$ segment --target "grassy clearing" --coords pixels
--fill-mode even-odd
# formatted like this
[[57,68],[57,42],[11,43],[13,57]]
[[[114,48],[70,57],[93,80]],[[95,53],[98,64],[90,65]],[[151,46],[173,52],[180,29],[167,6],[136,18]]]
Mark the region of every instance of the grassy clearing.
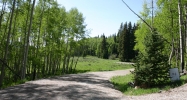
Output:
[[120,64],[115,62],[119,62],[119,60],[102,59],[101,59],[97,57],[87,56],[89,57],[81,58],[83,57],[79,58],[79,59],[76,70],[81,73],[82,72],[88,72],[92,71],[90,72],[97,71],[108,71],[119,70],[133,68],[133,66],[129,64]]
[[[133,68],[133,66],[128,64],[120,64],[115,62],[119,62],[119,60],[118,60],[102,59],[97,57],[90,56],[83,58],[84,57],[80,57],[78,62],[77,64],[76,71],[72,73],[82,73],[86,72],[101,71],[108,71],[117,70],[126,69]],[[31,78],[27,78],[27,80],[20,80],[16,82],[7,82],[11,84],[8,84],[6,83],[3,88],[7,88],[7,87],[16,85],[25,83],[26,82],[32,80]],[[62,69],[58,70],[55,74],[56,75],[52,74],[47,74],[44,76],[39,75],[41,74],[37,74],[37,79],[46,78],[55,76],[62,75],[61,72]]]
[[117,76],[112,78],[111,81],[114,85],[116,89],[120,90],[122,92],[126,95],[141,95],[145,94],[156,93],[160,91],[161,90],[166,90],[166,91],[172,88],[174,88],[182,85],[186,83],[187,83],[187,75],[183,76],[181,76],[180,81],[174,82],[173,83],[169,82],[168,84],[164,84],[164,85],[152,88],[147,89],[143,89],[139,88],[140,89],[135,89],[129,86],[128,83],[129,82],[133,81],[132,80],[132,74],[128,74],[130,75],[122,76]]

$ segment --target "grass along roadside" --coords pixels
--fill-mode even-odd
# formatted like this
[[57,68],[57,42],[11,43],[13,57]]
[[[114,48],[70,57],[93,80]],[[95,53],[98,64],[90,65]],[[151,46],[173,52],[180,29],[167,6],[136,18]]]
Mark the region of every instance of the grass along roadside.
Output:
[[140,89],[142,88],[135,89],[129,86],[128,83],[128,82],[132,81],[132,76],[133,78],[132,74],[128,74],[130,75],[122,76],[116,76],[112,78],[111,79],[110,81],[114,84],[115,88],[119,90],[126,95],[141,95],[146,94],[157,93],[161,90],[166,90],[166,91],[172,88],[174,88],[182,85],[186,83],[187,83],[187,75],[181,76],[180,81],[170,83],[172,82],[167,83],[169,84],[165,84],[161,86],[151,88],[147,89]]
[[[104,71],[121,70],[133,68],[133,66],[129,64],[120,63],[116,63],[120,61],[118,60],[102,59],[97,57],[90,56],[83,58],[84,57],[80,57],[77,64],[76,71],[73,73],[69,73],[71,74],[82,73],[86,72],[103,71]],[[25,83],[26,82],[32,80],[31,77],[30,79],[20,80],[19,80],[16,82],[8,82],[3,85],[3,88],[5,88],[16,85]],[[37,79],[47,78],[50,77],[62,75],[61,72],[62,68],[56,72],[55,75],[49,74],[44,75],[46,76],[41,76],[41,75],[37,73]]]
[[79,58],[79,60],[77,65],[76,70],[78,73],[84,72],[88,72],[101,71],[107,71],[120,70],[129,69],[134,67],[130,64],[116,63],[120,61],[118,60],[102,59],[97,57],[89,56],[84,58],[83,57]]

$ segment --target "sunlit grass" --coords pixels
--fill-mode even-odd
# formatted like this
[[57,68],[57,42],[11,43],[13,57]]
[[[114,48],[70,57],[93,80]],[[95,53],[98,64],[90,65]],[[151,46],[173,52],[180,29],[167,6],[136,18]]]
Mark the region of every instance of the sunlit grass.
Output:
[[128,74],[130,75],[122,76],[116,76],[112,78],[111,77],[111,82],[114,84],[115,88],[119,90],[126,95],[140,95],[153,93],[157,93],[161,90],[166,90],[166,91],[172,88],[174,88],[182,85],[186,83],[187,83],[187,75],[183,76],[181,76],[180,81],[174,82],[173,83],[171,82],[167,83],[169,84],[164,84],[161,86],[151,88],[147,89],[143,89],[139,88],[137,89],[133,88],[127,84],[129,83],[127,82],[132,82],[132,74]]
[[[119,70],[133,68],[133,66],[131,65],[119,64],[115,62],[119,62],[119,60],[102,59],[97,57],[89,56],[87,57],[80,57],[77,64],[76,70],[71,73],[68,74],[84,73],[87,72],[102,71],[106,71]],[[16,85],[24,83],[28,81],[32,80],[32,77],[28,76],[30,77],[26,77],[28,78],[24,80],[19,80],[16,82],[4,82],[7,83],[3,85],[3,88],[7,88],[7,87]],[[61,70],[56,71],[55,74],[47,74],[44,76],[43,77],[42,73],[37,73],[37,77],[36,79],[46,78],[55,76],[62,75],[62,68],[59,69]],[[76,58],[75,60],[76,62],[77,57],[74,58]]]
[[80,71],[85,71],[87,72],[92,71],[90,72],[97,71],[109,71],[118,70],[122,70],[126,69],[133,68],[133,66],[128,64],[120,64],[115,62],[119,62],[119,60],[118,60],[102,59],[97,57],[90,56],[83,58],[84,57],[79,58],[79,59],[76,70],[82,72]]

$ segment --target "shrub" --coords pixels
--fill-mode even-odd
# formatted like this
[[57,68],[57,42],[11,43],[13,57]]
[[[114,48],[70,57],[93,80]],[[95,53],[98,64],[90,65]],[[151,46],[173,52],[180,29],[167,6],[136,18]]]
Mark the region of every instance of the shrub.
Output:
[[113,54],[109,56],[109,59],[114,60],[116,59],[117,55],[115,54]]

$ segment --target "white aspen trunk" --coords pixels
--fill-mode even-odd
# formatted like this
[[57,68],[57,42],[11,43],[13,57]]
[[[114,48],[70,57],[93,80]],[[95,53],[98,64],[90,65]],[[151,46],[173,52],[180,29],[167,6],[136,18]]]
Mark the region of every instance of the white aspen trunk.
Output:
[[178,0],[178,6],[179,20],[179,27],[180,41],[180,63],[181,71],[183,74],[184,66],[184,49],[182,48],[184,48],[183,44],[183,40],[182,27],[182,21],[183,23],[182,18],[181,4],[181,0]]
[[23,73],[22,79],[25,79],[26,70],[27,60],[29,47],[29,43],[30,43],[29,39],[31,31],[32,24],[33,16],[34,8],[35,4],[35,0],[33,0],[33,2],[31,10],[31,14],[29,27],[28,32],[27,38],[27,42],[26,45],[27,43],[26,47],[25,54],[26,52],[24,60]]
[[[171,16],[171,34],[172,38],[171,42],[172,40],[171,47],[171,52],[169,58],[169,65],[171,65],[171,61],[174,54],[174,48],[175,50],[174,46],[175,40],[174,41],[173,30],[173,15],[171,7],[169,7],[170,12]],[[170,2],[172,2],[171,0]]]
[[[185,26],[185,37],[186,49],[185,49],[187,53],[187,5],[186,3],[184,7],[185,9],[185,19],[186,17]],[[187,67],[187,62],[185,62],[185,67]]]
[[24,79],[25,75],[23,74],[27,73],[24,71],[26,71],[25,64],[25,59],[26,55],[25,57],[26,53],[25,50],[26,52],[26,45],[27,37],[26,39],[27,35],[27,29],[29,17],[30,9],[31,0],[29,0],[29,7],[27,16],[26,21],[25,28],[24,41],[24,45],[23,49],[24,47],[23,52],[23,58],[21,72],[21,79]]

